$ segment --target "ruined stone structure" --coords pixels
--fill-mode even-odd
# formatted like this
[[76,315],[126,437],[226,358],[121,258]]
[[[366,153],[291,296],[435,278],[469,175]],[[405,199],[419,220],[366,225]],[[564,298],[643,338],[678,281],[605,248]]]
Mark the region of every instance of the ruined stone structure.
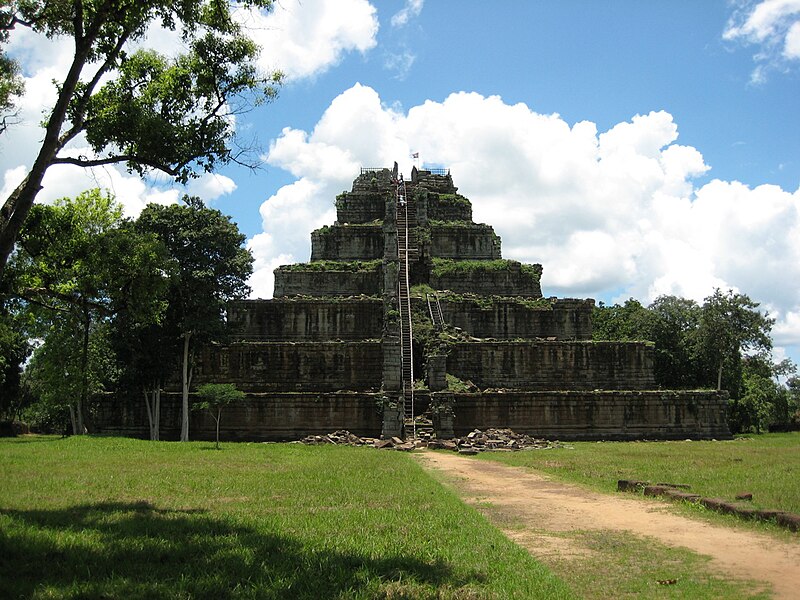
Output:
[[[652,370],[653,348],[649,342],[592,342],[592,300],[544,298],[540,286],[542,267],[502,259],[500,239],[490,225],[474,223],[470,201],[458,193],[449,172],[416,170],[404,181],[395,169],[363,169],[350,190],[336,197],[337,221],[311,233],[311,261],[276,268],[274,299],[232,302],[227,315],[235,333],[233,343],[205,347],[196,368],[195,383],[232,382],[248,394],[245,403],[225,409],[221,434],[229,439],[279,440],[345,429],[364,436],[411,435],[413,417],[423,414],[431,418],[438,436],[462,435],[474,428],[510,427],[519,432],[560,439],[651,439],[728,437],[724,393],[705,391],[664,391],[656,388]],[[143,408],[128,406],[124,414],[101,414],[106,430],[139,435],[147,429]],[[177,398],[166,394],[163,438],[179,428]],[[212,424],[199,414],[193,416],[192,437],[209,436]]]

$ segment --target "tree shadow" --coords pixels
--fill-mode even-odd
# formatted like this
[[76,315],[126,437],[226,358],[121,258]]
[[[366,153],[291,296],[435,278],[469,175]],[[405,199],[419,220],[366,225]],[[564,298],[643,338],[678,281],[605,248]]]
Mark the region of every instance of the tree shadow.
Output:
[[0,589],[5,597],[160,598],[224,598],[233,597],[286,598],[374,597],[384,595],[382,586],[389,581],[427,587],[428,593],[440,587],[456,588],[485,580],[480,573],[457,576],[449,565],[440,560],[428,562],[395,554],[377,559],[364,554],[340,552],[316,543],[312,548],[291,536],[267,533],[236,522],[235,518],[211,514],[204,510],[164,510],[145,502],[131,503],[110,502],[81,505],[59,510],[0,510]]

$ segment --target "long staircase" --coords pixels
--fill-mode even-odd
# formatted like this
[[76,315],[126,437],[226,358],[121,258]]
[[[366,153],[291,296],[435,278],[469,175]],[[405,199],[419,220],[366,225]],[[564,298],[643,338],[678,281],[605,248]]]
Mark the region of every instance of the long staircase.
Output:
[[412,426],[412,435],[416,436],[414,421],[414,381],[413,358],[413,335],[409,275],[410,264],[418,258],[419,252],[416,237],[416,208],[409,194],[410,189],[400,176],[396,181],[396,210],[399,269],[398,305],[400,316],[401,370],[402,392],[405,422]]

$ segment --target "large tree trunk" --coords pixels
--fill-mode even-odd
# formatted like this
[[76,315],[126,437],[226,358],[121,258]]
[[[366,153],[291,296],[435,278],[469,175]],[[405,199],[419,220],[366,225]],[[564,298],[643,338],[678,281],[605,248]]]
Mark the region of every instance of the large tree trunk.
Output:
[[155,396],[154,413],[154,434],[153,441],[160,441],[160,409],[161,389],[160,382],[158,382],[154,391]]
[[723,369],[723,361],[721,360],[718,368],[717,387],[717,391],[721,390],[722,377]]
[[88,394],[89,346],[90,328],[91,321],[87,306],[84,301],[83,311],[82,328],[81,373],[81,383],[80,392],[77,404],[77,417],[79,434],[84,434],[85,430],[83,419],[83,407],[87,404]]
[[180,441],[189,441],[189,406],[188,399],[190,382],[189,357],[190,340],[192,332],[184,332],[183,362],[182,369],[182,419],[181,434]]
[[91,50],[91,40],[86,40],[77,47],[70,69],[61,86],[57,101],[48,119],[44,137],[39,152],[27,176],[8,197],[0,210],[0,279],[2,277],[8,258],[13,249],[17,237],[38,193],[42,188],[42,181],[47,170],[61,148],[60,136],[67,114],[68,107],[80,79],[81,73]]
[[154,423],[153,412],[151,408],[150,399],[150,394],[146,388],[143,389],[144,401],[146,406],[148,419],[149,435],[150,440],[154,439],[153,427]]
[[77,423],[75,413],[74,407],[70,404],[69,406],[69,410],[72,429],[73,435],[77,435],[78,431]]

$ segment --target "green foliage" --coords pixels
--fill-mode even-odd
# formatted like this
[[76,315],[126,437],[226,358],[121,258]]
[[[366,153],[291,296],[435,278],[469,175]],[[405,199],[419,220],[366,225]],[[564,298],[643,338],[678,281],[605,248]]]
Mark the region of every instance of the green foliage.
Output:
[[219,450],[219,428],[222,409],[232,403],[239,402],[245,398],[245,393],[239,390],[232,384],[213,384],[209,383],[199,387],[197,391],[197,395],[200,401],[195,403],[194,408],[198,410],[207,410],[215,421],[216,425],[216,434],[215,447]]
[[184,205],[176,204],[168,206],[150,204],[142,212],[136,222],[136,230],[152,235],[163,244],[171,262],[173,275],[169,282],[167,318],[182,332],[190,332],[206,339],[218,338],[224,330],[223,312],[226,302],[246,297],[250,291],[247,280],[252,272],[252,254],[244,248],[245,236],[239,232],[237,225],[219,211],[207,208],[197,197],[184,197]]
[[[260,73],[257,68],[258,47],[244,32],[232,11],[251,8],[271,10],[272,0],[245,0],[235,5],[215,0],[172,2],[164,0],[98,0],[90,2],[28,0],[0,5],[0,44],[15,35],[38,35],[44,38],[72,37],[74,51],[67,71],[55,81],[58,97],[52,108],[45,113],[43,141],[34,164],[27,177],[9,195],[0,214],[0,274],[13,248],[13,244],[41,187],[44,174],[53,164],[69,164],[85,167],[122,163],[137,173],[159,170],[182,182],[229,162],[248,163],[248,149],[233,150],[235,116],[255,105],[274,98],[283,76],[280,72]],[[148,49],[139,47],[151,25],[181,32],[184,51],[171,59]],[[18,90],[13,64],[0,52],[0,107],[9,105]],[[63,150],[83,134],[93,150],[90,156],[76,156]]]
[[518,261],[504,259],[490,260],[457,260],[437,258],[433,258],[431,274],[438,277],[449,276],[468,276],[480,272],[496,272],[511,271],[515,268],[520,268],[521,272],[539,282],[541,274],[541,265],[520,264]]
[[[224,453],[205,451],[202,443],[177,444],[114,438],[33,438],[0,440],[0,470],[4,478],[0,491],[0,577],[7,597],[162,598],[338,598],[356,600],[399,598],[452,600],[474,598],[573,598],[573,594],[539,563],[433,478],[409,455],[366,448],[312,447],[293,444],[230,444]],[[41,568],[57,555],[58,568]]]
[[42,338],[44,342],[35,354],[28,385],[46,406],[69,407],[75,433],[84,431],[83,414],[87,401],[114,380],[116,375],[107,347],[107,320],[110,314],[113,294],[119,294],[123,282],[115,250],[121,249],[113,243],[113,232],[122,223],[122,208],[112,198],[95,189],[81,194],[75,199],[64,198],[49,206],[36,206],[30,213],[13,265],[15,293],[24,299],[30,312],[31,322],[28,333]]
[[370,272],[378,270],[382,265],[382,259],[362,261],[342,261],[318,260],[306,263],[296,263],[288,265],[284,265],[279,268],[283,271],[292,272]]

